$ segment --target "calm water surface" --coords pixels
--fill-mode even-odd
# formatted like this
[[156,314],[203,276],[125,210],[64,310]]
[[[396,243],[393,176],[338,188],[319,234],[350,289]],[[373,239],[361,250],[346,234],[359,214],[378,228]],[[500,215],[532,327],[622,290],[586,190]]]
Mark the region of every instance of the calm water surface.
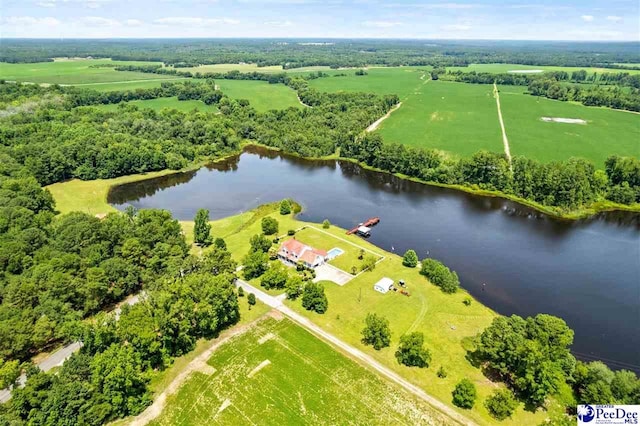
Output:
[[583,359],[602,359],[613,367],[640,370],[640,214],[615,213],[580,222],[558,221],[512,202],[475,196],[407,181],[385,174],[368,171],[348,162],[302,160],[254,148],[237,157],[201,170],[122,185],[113,189],[108,201],[121,210],[130,204],[138,208],[161,208],[170,210],[177,219],[192,220],[198,208],[209,208],[211,218],[221,218],[248,210],[261,204],[290,197],[305,206],[300,219],[317,222],[327,219],[343,228],[350,228],[372,216],[380,216],[382,220],[374,229],[370,241],[384,249],[401,253],[410,248],[416,249],[421,258],[428,256],[437,258],[458,272],[463,287],[484,304],[505,315],[516,314],[523,316],[545,313],[561,316],[575,331],[574,354]]

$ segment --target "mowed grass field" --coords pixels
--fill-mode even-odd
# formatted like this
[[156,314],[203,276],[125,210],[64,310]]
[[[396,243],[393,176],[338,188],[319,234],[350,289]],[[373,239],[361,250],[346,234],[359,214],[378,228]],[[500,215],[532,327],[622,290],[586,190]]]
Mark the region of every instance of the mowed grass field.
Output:
[[[128,102],[128,103],[136,105],[141,108],[149,108],[158,111],[166,108],[175,109],[185,112],[191,111],[195,109],[205,112],[217,112],[218,108],[214,105],[208,105],[201,101],[197,100],[188,100],[182,101],[175,97],[166,97],[168,98],[163,98],[144,100],[139,100]],[[98,105],[97,108],[109,111],[117,109],[119,104],[108,104],[104,105]]]
[[247,99],[250,103],[257,111],[262,112],[274,109],[285,109],[291,107],[302,107],[294,90],[282,84],[270,84],[264,81],[242,80],[223,80],[219,79],[215,81],[221,91],[231,98],[236,99]]
[[533,70],[552,71],[565,71],[569,73],[584,69],[590,74],[595,72],[599,74],[606,73],[618,73],[622,72],[632,74],[636,74],[640,73],[640,70],[618,69],[594,67],[573,67],[551,66],[524,65],[520,64],[512,64],[494,63],[492,64],[471,64],[466,67],[447,67],[447,70],[456,71],[472,72],[470,71],[493,73],[507,73],[511,71]]
[[425,403],[416,399],[404,391],[380,378],[336,351],[325,343],[287,319],[277,320],[269,318],[260,322],[250,331],[221,346],[207,362],[213,368],[207,373],[197,372],[172,396],[167,399],[167,404],[160,417],[149,425],[194,425],[217,424],[224,425],[257,424],[263,425],[324,424],[384,425],[397,424],[447,424],[447,419]]
[[[587,107],[580,104],[558,101],[516,93],[500,88],[501,107],[512,155],[520,155],[546,162],[557,160],[563,160],[576,156],[582,157],[594,162],[597,168],[604,168],[604,162],[608,156],[615,155],[640,157],[640,115],[629,112],[593,107]],[[587,124],[572,124],[542,121],[541,117],[573,118],[585,120]]]
[[[355,70],[342,70],[332,72],[333,76],[311,80],[309,83],[311,87],[324,92],[361,92],[374,93],[383,95],[388,94],[397,94],[402,100],[411,94],[419,90],[421,86],[428,78],[428,71],[431,67],[396,67],[394,68],[372,68],[367,70],[368,75],[358,76],[355,75]],[[346,76],[334,75],[342,73],[346,74]]]
[[[164,82],[174,82],[185,81],[188,79],[176,77],[165,76],[165,78],[160,78],[149,80],[143,80],[123,81],[103,83],[95,83],[75,84],[76,87],[99,91],[100,92],[121,91],[159,87]],[[144,74],[148,76],[152,74]]]
[[51,62],[14,64],[6,63],[0,63],[0,79],[12,81],[71,85],[76,84],[114,82],[136,80],[143,80],[166,79],[165,75],[134,72],[115,71],[113,67],[91,67],[97,65],[144,65],[155,64],[151,62],[112,61],[108,59],[77,59]]
[[482,149],[498,152],[503,152],[503,147],[495,100],[492,93],[492,85],[475,85],[460,83],[439,81],[429,81],[416,93],[411,94],[395,112],[379,126],[378,131],[386,141],[400,143],[415,147],[434,148],[452,152],[464,156],[468,156]]

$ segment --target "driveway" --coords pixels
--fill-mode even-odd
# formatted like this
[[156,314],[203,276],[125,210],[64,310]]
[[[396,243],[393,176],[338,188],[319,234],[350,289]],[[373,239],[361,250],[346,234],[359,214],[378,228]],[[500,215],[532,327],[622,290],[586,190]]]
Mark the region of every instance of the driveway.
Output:
[[312,281],[316,282],[326,280],[331,281],[341,286],[345,284],[350,281],[354,276],[350,274],[329,264],[326,263],[315,268],[316,278]]

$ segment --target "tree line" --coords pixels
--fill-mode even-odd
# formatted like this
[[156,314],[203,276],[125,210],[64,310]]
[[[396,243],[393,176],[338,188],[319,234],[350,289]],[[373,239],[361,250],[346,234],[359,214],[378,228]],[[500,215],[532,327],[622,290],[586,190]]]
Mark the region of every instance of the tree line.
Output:
[[606,199],[625,204],[640,203],[640,187],[638,183],[640,160],[630,157],[611,156],[608,160],[606,170],[598,170],[590,161],[580,158],[544,163],[518,156],[512,158],[511,168],[505,154],[481,151],[470,157],[458,159],[447,156],[438,150],[409,147],[404,145],[384,143],[379,134],[367,134],[348,141],[340,147],[342,156],[355,159],[369,166],[393,173],[399,173],[426,181],[503,192],[547,206],[570,210],[588,206],[597,200]]

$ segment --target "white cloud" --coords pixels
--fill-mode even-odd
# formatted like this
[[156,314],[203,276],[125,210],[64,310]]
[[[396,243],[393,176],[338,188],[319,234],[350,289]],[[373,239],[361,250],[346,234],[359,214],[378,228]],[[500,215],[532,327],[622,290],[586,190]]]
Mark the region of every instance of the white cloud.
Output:
[[383,28],[389,28],[401,25],[403,24],[401,22],[389,21],[366,21],[362,23],[364,24],[363,25],[368,27]]
[[449,25],[445,25],[440,27],[441,30],[446,31],[467,31],[471,29],[471,26],[467,24],[451,24]]
[[79,22],[85,26],[98,27],[117,27],[123,25],[118,21],[107,18],[95,16],[89,16],[80,18]]
[[141,20],[135,19],[128,19],[124,21],[125,25],[134,27],[135,26],[139,26],[143,25],[143,22]]
[[293,25],[293,24],[290,20],[286,20],[284,21],[265,21],[264,24],[269,26],[280,27],[289,27]]
[[36,3],[38,6],[46,8],[50,8],[55,7],[55,1],[44,1]]
[[233,25],[240,24],[239,20],[228,18],[210,18],[188,17],[167,17],[154,20],[153,23],[158,25],[177,26],[193,26],[204,27],[220,25],[220,24]]
[[590,22],[594,21],[594,16],[590,15],[583,15],[582,14],[581,19],[586,22]]
[[425,4],[423,7],[431,9],[468,9],[480,6],[475,4],[457,3],[436,3],[434,4]]
[[41,0],[35,4],[40,7],[51,8],[61,4],[81,4],[85,7],[92,9],[96,9],[101,7],[105,4],[110,2],[112,0]]
[[611,15],[606,17],[606,20],[613,22],[620,22],[624,19],[620,16],[615,16]]
[[51,17],[38,18],[30,16],[16,16],[4,18],[0,20],[3,24],[19,26],[29,26],[33,25],[46,26],[55,26],[60,24],[60,21],[55,18]]

